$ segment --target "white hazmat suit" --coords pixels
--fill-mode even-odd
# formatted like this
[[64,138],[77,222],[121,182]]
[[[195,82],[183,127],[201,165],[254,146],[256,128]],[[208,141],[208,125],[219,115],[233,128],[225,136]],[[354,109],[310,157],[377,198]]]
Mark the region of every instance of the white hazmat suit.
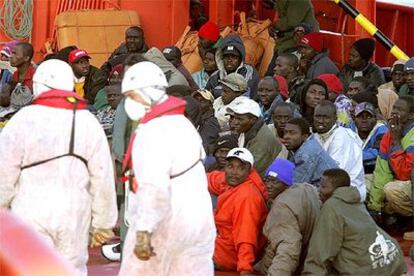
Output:
[[[91,224],[94,229],[111,229],[116,223],[117,215],[113,168],[108,144],[103,130],[96,118],[88,110],[80,110],[76,111],[74,150],[76,154],[82,157],[87,161],[87,165],[77,158],[72,156],[63,157],[39,165],[24,169],[21,167],[67,153],[71,137],[73,111],[69,109],[51,107],[42,105],[31,105],[20,110],[9,122],[0,135],[0,207],[10,207],[12,212],[16,214],[36,230],[82,273],[86,275],[86,265],[88,258],[88,237]],[[70,74],[71,68],[67,65],[62,65],[56,60],[51,60],[52,64],[48,61],[44,62],[38,70],[44,69],[44,66],[49,66],[59,74]],[[35,97],[52,88],[35,83]],[[39,90],[39,86],[44,88]],[[69,87],[65,89],[70,91]]]
[[[132,152],[133,169],[138,183],[138,192],[130,194],[127,218],[130,224],[124,247],[120,275],[172,275],[214,275],[214,270],[212,261],[216,232],[214,222],[211,199],[209,195],[205,170],[200,160],[205,155],[200,136],[189,120],[180,114],[160,116],[139,125],[134,142]],[[151,242],[156,255],[145,261],[138,259],[134,253],[137,231],[147,231],[152,233]],[[142,75],[142,69],[150,75],[153,64],[146,62],[142,62],[133,66],[126,72],[123,82],[123,91],[127,91],[125,83],[131,75],[136,76]],[[152,103],[164,93],[159,90],[146,97]]]

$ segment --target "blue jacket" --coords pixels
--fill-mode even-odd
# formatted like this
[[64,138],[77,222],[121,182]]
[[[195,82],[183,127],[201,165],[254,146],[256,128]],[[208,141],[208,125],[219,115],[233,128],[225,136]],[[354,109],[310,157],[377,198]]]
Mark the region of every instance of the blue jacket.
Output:
[[367,138],[364,142],[363,147],[363,159],[364,171],[366,174],[373,173],[375,166],[377,157],[378,157],[380,145],[383,135],[388,131],[388,127],[382,122],[378,122],[373,129]]
[[279,94],[273,101],[271,105],[268,110],[265,110],[265,107],[260,103],[259,105],[261,109],[264,122],[267,124],[271,124],[272,122],[272,114],[275,108],[279,103],[283,102],[283,99]]
[[319,187],[321,177],[324,171],[328,169],[334,168],[338,168],[337,164],[323,148],[320,144],[312,134],[301,146],[289,159],[289,160],[295,164],[294,181],[296,183],[308,183],[313,185]]

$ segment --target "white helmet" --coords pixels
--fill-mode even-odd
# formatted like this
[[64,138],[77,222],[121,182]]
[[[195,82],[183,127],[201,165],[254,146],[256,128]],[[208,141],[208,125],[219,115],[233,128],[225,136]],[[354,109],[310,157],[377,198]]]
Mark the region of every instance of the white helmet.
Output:
[[122,83],[122,93],[134,90],[140,90],[144,88],[154,87],[161,88],[167,88],[168,84],[167,80],[162,70],[158,66],[151,62],[145,61],[132,65],[125,73]]
[[57,89],[69,91],[73,91],[74,85],[74,75],[71,67],[66,62],[59,60],[55,59],[51,59],[41,63],[37,68],[33,77],[33,93],[35,98],[42,93],[52,89]]

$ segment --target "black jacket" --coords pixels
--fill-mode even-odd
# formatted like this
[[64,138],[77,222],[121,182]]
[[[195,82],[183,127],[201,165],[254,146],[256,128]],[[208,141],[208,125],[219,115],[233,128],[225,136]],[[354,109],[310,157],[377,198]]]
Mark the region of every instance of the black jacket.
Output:
[[84,90],[85,98],[87,101],[89,105],[90,105],[94,104],[95,98],[99,90],[100,90],[105,87],[107,80],[106,74],[101,70],[91,65],[90,68],[88,75],[86,77],[84,86]]

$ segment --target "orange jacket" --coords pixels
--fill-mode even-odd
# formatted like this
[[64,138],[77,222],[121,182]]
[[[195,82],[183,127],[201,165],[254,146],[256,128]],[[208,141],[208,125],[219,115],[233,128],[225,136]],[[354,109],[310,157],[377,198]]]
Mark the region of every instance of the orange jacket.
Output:
[[235,187],[227,185],[224,172],[215,171],[208,174],[208,185],[210,193],[217,195],[217,206],[215,212],[215,221],[218,233],[215,244],[214,262],[225,270],[232,270],[252,272],[255,259],[263,244],[264,238],[262,234],[262,228],[266,219],[267,213],[266,201],[268,197],[266,188],[259,174],[254,170],[252,170],[246,181]]

